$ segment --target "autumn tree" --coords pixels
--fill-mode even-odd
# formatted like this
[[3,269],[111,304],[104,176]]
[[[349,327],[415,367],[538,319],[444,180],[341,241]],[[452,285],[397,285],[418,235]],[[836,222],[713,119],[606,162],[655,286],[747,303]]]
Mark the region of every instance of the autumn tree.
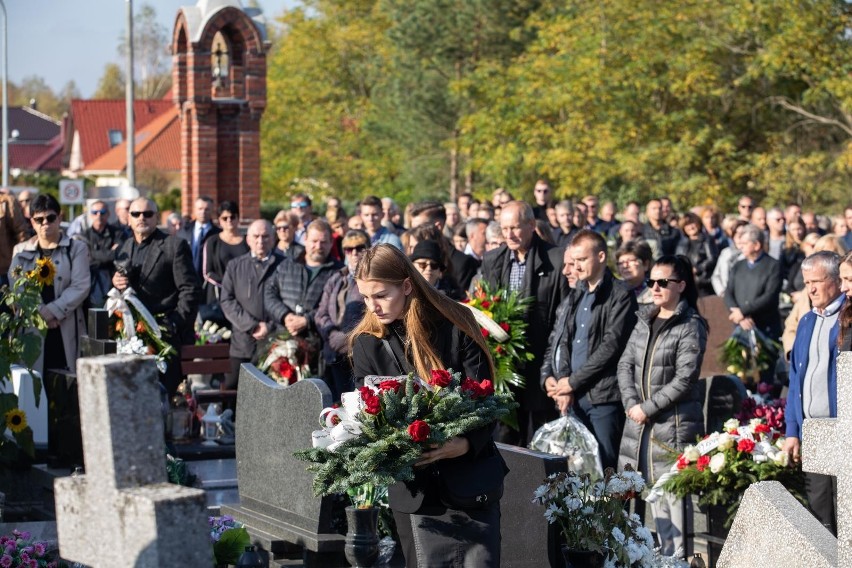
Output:
[[115,63],[106,63],[103,74],[99,80],[96,90],[92,98],[97,99],[123,99],[126,94],[126,82],[124,73],[121,67]]
[[[149,4],[143,4],[133,18],[133,24],[135,97],[142,99],[156,99],[161,98],[171,89],[171,72],[170,37],[167,29],[157,21],[156,10]],[[123,60],[127,55],[128,46],[126,34],[120,40],[118,51]],[[104,71],[110,71],[109,67]]]

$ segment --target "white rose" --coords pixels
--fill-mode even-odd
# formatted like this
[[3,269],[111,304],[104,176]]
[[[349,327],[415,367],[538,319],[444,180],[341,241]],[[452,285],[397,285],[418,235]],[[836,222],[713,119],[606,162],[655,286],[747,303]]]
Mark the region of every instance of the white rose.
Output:
[[725,453],[717,453],[711,458],[709,466],[712,473],[719,473],[723,469],[725,465]]
[[771,456],[773,461],[777,464],[783,467],[787,467],[789,464],[789,457],[788,452],[780,451],[775,453]]
[[723,423],[723,429],[725,432],[736,431],[740,425],[739,421],[735,418],[731,418]]
[[684,458],[690,462],[690,463],[695,462],[699,459],[700,455],[699,451],[695,447],[690,445],[685,448],[683,454]]
[[719,441],[718,450],[723,451],[732,448],[734,444],[734,439],[730,434],[724,433],[719,436]]
[[751,433],[755,433],[755,428],[762,423],[762,419],[758,418],[754,418],[752,419],[751,419],[748,426]]

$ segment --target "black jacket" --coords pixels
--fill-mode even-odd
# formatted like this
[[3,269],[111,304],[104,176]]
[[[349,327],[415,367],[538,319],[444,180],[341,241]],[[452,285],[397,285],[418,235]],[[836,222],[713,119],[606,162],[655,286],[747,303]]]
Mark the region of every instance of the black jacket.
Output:
[[[191,252],[186,241],[168,235],[157,228],[150,238],[152,239],[143,264],[138,272],[134,270],[129,273],[130,284],[137,296],[152,314],[165,313],[168,319],[173,325],[178,336],[183,343],[192,343],[194,324],[201,295],[198,278],[192,264]],[[130,238],[124,241],[116,252],[116,265],[124,265],[129,262],[134,239]]]
[[[526,386],[519,400],[522,409],[536,411],[552,408],[553,403],[540,388],[536,386],[539,380],[541,367],[549,335],[556,321],[556,312],[559,305],[570,289],[566,279],[562,274],[564,249],[558,248],[543,241],[537,235],[533,235],[523,282],[521,296],[535,298],[527,314],[527,343],[534,359],[528,362],[519,371],[526,379]],[[482,277],[489,285],[508,288],[512,257],[508,247],[504,244],[499,248],[485,253],[482,266]]]
[[334,260],[330,259],[318,269],[318,273],[311,279],[310,272],[306,266],[286,258],[285,261],[279,264],[274,274],[268,280],[264,290],[265,308],[269,318],[278,324],[282,323],[285,316],[291,313],[305,316],[308,321],[307,333],[317,333],[314,317],[322,295],[324,287],[329,278],[341,268],[341,264]]
[[619,402],[621,398],[618,386],[617,371],[618,361],[636,324],[638,307],[635,294],[616,282],[611,272],[606,268],[592,306],[591,326],[588,332],[588,359],[580,369],[571,369],[571,353],[575,327],[575,318],[577,306],[584,292],[579,288],[573,289],[560,305],[558,311],[558,318],[548,341],[540,376],[540,383],[543,389],[544,381],[551,376],[558,378],[568,376],[570,385],[579,398],[587,393],[592,404]]
[[734,264],[729,277],[725,297],[725,303],[730,308],[738,307],[744,316],[752,318],[759,329],[775,340],[781,337],[782,329],[782,323],[778,307],[782,281],[777,261],[764,253],[753,267],[749,267],[747,259],[743,259]]
[[[363,385],[365,376],[399,376],[414,371],[414,367],[406,357],[404,347],[397,333],[390,331],[383,337],[393,354],[388,351],[382,339],[364,333],[355,338],[352,351],[353,371],[357,385]],[[490,369],[487,356],[474,341],[446,319],[435,324],[430,341],[439,355],[446,368],[462,372],[462,376],[482,380],[490,378]],[[406,484],[397,483],[389,489],[390,508],[409,513],[417,511],[422,505],[434,506],[440,503],[441,481],[434,468],[428,467],[417,471],[415,480]],[[481,428],[463,435],[470,443],[470,452],[452,461],[473,461],[491,456],[496,450],[491,437],[492,428]],[[403,336],[400,325],[396,323],[397,328]]]
[[702,296],[714,294],[711,279],[718,257],[718,251],[714,240],[703,231],[696,240],[692,240],[684,235],[678,244],[676,254],[687,256],[692,264],[695,271],[695,282]]
[[221,290],[220,303],[223,312],[231,325],[232,335],[230,342],[230,356],[240,358],[252,358],[256,355],[257,342],[252,336],[252,332],[261,321],[265,322],[271,331],[275,329],[277,323],[267,318],[264,308],[264,289],[266,281],[271,277],[284,258],[278,251],[273,250],[271,260],[261,267],[251,253],[244,254],[230,262],[226,268]]
[[665,255],[670,255],[675,254],[677,245],[682,235],[679,229],[675,228],[664,222],[659,229],[655,229],[650,223],[644,224],[641,228],[641,234],[644,239],[649,242],[653,241],[656,247],[655,254],[655,258]]
[[473,278],[477,273],[479,269],[480,263],[474,258],[461,252],[455,248],[451,248],[451,256],[450,260],[452,267],[453,275],[461,291],[464,291],[468,289]]

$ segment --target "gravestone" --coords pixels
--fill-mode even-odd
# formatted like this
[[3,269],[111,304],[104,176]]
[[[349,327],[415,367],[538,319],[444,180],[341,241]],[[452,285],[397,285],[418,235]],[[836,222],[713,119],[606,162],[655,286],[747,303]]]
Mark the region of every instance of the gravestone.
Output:
[[824,527],[807,510],[776,483],[767,482],[750,486],[740,507],[717,565],[728,568],[759,566],[800,566],[804,567],[829,566],[852,568],[852,467],[844,450],[847,441],[852,439],[852,352],[841,352],[837,360],[837,419],[805,419],[802,430],[802,466],[805,471],[837,476],[837,515],[838,535],[837,539]]
[[78,359],[77,373],[86,474],[58,479],[54,481],[58,537],[62,557],[94,568],[124,566],[139,568],[174,566],[207,568],[212,565],[212,548],[208,541],[204,491],[167,483],[163,421],[158,376],[153,357],[111,356]]
[[534,568],[564,566],[564,561],[561,555],[558,525],[548,523],[544,515],[545,508],[532,502],[534,492],[550,474],[567,471],[567,461],[565,457],[540,452],[510,445],[496,444],[510,470],[505,479],[503,496],[500,502],[501,513],[501,566],[508,568]]
[[306,565],[327,566],[340,565],[339,557],[344,545],[344,537],[332,529],[332,501],[330,497],[316,498],[312,490],[313,474],[305,470],[308,464],[293,457],[294,452],[311,446],[311,434],[318,426],[320,410],[332,404],[331,394],[324,382],[314,379],[305,379],[286,388],[272,380],[252,365],[244,364],[240,371],[236,439],[237,472],[240,501],[239,505],[222,505],[222,515],[230,515],[246,526],[254,541],[276,558],[287,553],[287,542],[304,547]]
[[117,350],[117,343],[110,338],[109,321],[109,314],[106,309],[92,309],[88,311],[87,327],[88,335],[81,336],[80,341],[81,353],[83,357],[91,357],[111,354],[115,354]]

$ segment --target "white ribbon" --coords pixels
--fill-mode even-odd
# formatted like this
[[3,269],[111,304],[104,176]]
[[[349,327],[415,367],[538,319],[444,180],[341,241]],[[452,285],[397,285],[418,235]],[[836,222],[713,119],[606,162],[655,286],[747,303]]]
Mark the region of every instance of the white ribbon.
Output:
[[495,321],[480,310],[468,304],[461,303],[469,309],[470,309],[476,321],[479,326],[486,329],[489,333],[498,343],[502,343],[506,341],[510,338],[509,334],[500,327]]
[[136,327],[133,312],[130,306],[134,307],[140,318],[146,325],[154,336],[161,338],[161,330],[154,317],[141,301],[136,297],[135,292],[130,286],[121,293],[116,288],[112,288],[107,295],[106,308],[110,316],[118,312],[124,321],[124,326],[125,332],[128,338],[132,338],[136,336]]

